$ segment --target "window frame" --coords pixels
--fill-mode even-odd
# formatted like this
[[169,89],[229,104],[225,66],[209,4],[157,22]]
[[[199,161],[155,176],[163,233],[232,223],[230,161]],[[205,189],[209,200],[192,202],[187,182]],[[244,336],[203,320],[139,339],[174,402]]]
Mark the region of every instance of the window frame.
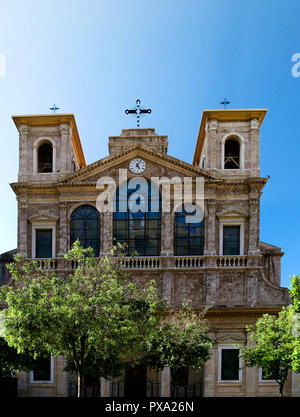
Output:
[[56,225],[52,223],[32,223],[32,258],[36,259],[36,230],[40,230],[51,229],[52,231],[52,256],[48,259],[55,258],[56,248]]
[[234,350],[239,350],[237,351],[241,350],[235,346],[231,344],[225,344],[221,345],[218,345],[218,383],[222,383],[231,384],[231,383],[236,384],[242,383],[242,376],[243,378],[242,369],[242,359],[243,358],[239,357],[239,362],[238,379],[234,380],[223,380],[222,377],[222,350],[229,350],[227,349]]
[[[245,220],[240,218],[232,219],[224,219],[224,218],[219,220],[219,252],[220,256],[243,256],[244,254],[244,238]],[[224,226],[240,226],[240,251],[239,255],[224,255],[223,252],[223,230]]]
[[30,377],[30,384],[54,384],[54,358],[51,354],[50,356],[50,380],[35,380],[34,377],[34,371],[30,371],[29,373]]
[[[72,217],[75,212],[81,208],[85,206],[87,206],[95,210],[98,214],[98,227],[97,231],[98,235],[97,234],[98,242],[98,253],[95,253],[95,257],[100,257],[101,253],[101,217],[100,213],[97,208],[93,205],[92,204],[84,202],[80,204],[73,208],[69,216],[69,247],[71,248],[73,243],[78,239],[75,239],[72,243],[72,221],[77,219],[73,219]],[[86,235],[86,228],[85,230],[85,237]],[[86,217],[85,220],[87,219]]]
[[[205,220],[204,216],[202,222],[198,223],[196,223],[201,231],[200,235],[195,237],[191,236],[190,229],[192,227],[193,223],[185,223],[189,228],[187,237],[184,237],[178,236],[176,219],[179,217],[178,214],[181,215],[182,211],[177,210],[181,207],[177,208],[174,214],[173,225],[173,244],[174,256],[184,257],[186,256],[190,257],[191,256],[202,256],[204,255],[205,245]],[[201,241],[200,246],[200,250],[202,246],[202,252],[201,249],[199,254],[189,254],[191,253],[183,254],[177,254],[177,250],[178,246],[177,243],[177,239],[186,239],[187,243],[186,247],[189,249],[191,248],[193,239],[198,239]],[[188,215],[188,213],[185,214]],[[189,250],[187,251],[190,252]]]

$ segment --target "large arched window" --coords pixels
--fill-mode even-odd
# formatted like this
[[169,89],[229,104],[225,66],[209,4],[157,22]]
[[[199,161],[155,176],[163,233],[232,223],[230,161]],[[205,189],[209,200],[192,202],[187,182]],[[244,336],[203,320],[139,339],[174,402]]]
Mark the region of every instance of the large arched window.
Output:
[[159,256],[161,245],[161,199],[157,189],[144,179],[144,186],[138,185],[141,179],[137,179],[137,183],[130,181],[126,184],[121,185],[116,191],[115,200],[115,207],[113,217],[113,229],[114,243],[118,242],[126,245],[127,254],[136,253],[141,256]]
[[93,247],[95,256],[99,256],[100,248],[100,218],[99,213],[97,209],[91,206],[87,205],[83,205],[74,210],[71,217],[71,233],[70,240],[71,246],[78,238],[81,244],[84,248]]
[[197,205],[197,209],[193,210],[195,218],[188,207],[188,213],[183,206],[176,210],[174,220],[174,252],[175,256],[198,255],[203,255],[204,247],[204,219],[201,209]]
[[39,146],[38,151],[38,172],[41,173],[49,173],[53,172],[53,148],[51,143],[49,142],[44,142]]
[[225,141],[224,157],[224,168],[227,169],[239,169],[240,167],[240,143],[234,138],[230,138]]

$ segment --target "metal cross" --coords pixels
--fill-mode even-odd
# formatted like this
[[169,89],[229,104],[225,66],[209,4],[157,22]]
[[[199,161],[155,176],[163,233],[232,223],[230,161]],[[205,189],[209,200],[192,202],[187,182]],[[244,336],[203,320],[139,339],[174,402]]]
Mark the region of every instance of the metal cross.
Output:
[[221,102],[219,103],[221,104],[225,107],[223,108],[226,109],[226,107],[229,103],[230,105],[230,101],[227,100],[227,98],[223,98],[225,99]]
[[139,129],[140,125],[140,115],[143,114],[150,114],[152,112],[151,109],[141,109],[140,106],[140,102],[141,102],[138,98],[136,101],[137,107],[136,109],[130,110],[126,109],[125,112],[127,115],[130,114],[136,114],[137,116],[137,126]]
[[56,106],[54,103],[53,107],[50,108],[51,112],[52,110],[54,115],[57,109],[58,110],[60,109],[57,107]]

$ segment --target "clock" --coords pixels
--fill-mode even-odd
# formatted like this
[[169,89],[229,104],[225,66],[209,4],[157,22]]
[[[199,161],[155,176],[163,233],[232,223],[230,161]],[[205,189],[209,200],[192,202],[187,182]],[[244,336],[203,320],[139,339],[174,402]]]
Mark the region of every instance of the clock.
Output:
[[146,163],[143,159],[137,158],[135,158],[130,162],[129,167],[130,171],[136,174],[141,173],[146,169]]

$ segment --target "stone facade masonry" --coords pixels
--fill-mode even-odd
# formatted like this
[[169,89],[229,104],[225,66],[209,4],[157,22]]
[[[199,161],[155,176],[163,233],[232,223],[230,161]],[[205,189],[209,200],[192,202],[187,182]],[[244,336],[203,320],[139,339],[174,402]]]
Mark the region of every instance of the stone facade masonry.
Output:
[[[260,197],[267,180],[260,177],[259,164],[259,127],[253,120],[221,123],[213,119],[207,124],[205,143],[199,167],[191,165],[167,155],[168,137],[157,135],[153,129],[135,129],[123,130],[121,136],[109,138],[109,156],[83,168],[71,171],[71,162],[75,158],[68,125],[28,127],[23,125],[19,127],[20,141],[20,158],[19,181],[11,185],[18,199],[18,251],[28,258],[34,258],[33,229],[45,226],[53,228],[55,235],[54,255],[58,271],[67,269],[62,256],[70,248],[70,221],[73,210],[84,203],[95,206],[98,193],[96,183],[99,178],[109,175],[118,182],[118,173],[120,168],[128,170],[128,179],[134,176],[128,169],[129,162],[136,157],[144,159],[147,166],[143,176],[149,179],[153,177],[203,177],[205,182],[205,240],[203,257],[174,257],[173,238],[174,217],[172,213],[163,213],[161,231],[161,255],[151,267],[146,263],[126,267],[133,279],[143,283],[155,278],[159,290],[168,300],[171,306],[180,306],[183,301],[190,300],[194,308],[212,307],[208,313],[211,334],[215,337],[219,346],[249,343],[245,329],[246,325],[253,324],[264,313],[276,313],[289,302],[288,290],[280,287],[280,261],[283,254],[279,248],[260,241]],[[218,381],[218,346],[204,368],[202,378],[205,396],[250,396],[277,395],[277,383],[259,381],[259,370],[242,367],[242,379],[238,382]],[[41,395],[66,396],[68,383],[73,377],[63,372],[63,358],[55,358],[54,384],[31,384],[28,374],[22,373],[19,380],[20,395],[29,396]],[[55,148],[56,170],[53,174],[39,174],[35,172],[35,152],[41,138],[50,138]],[[243,167],[239,170],[223,170],[222,162],[224,138],[231,134],[240,138],[243,149]],[[222,228],[224,224],[242,224],[242,252],[240,256],[222,256]],[[101,214],[100,254],[107,254],[112,245],[112,214]],[[161,395],[170,395],[170,371],[166,369],[154,378],[161,382]],[[291,375],[285,391],[290,395],[299,395],[300,376]],[[102,380],[102,395],[109,395],[109,382]]]

